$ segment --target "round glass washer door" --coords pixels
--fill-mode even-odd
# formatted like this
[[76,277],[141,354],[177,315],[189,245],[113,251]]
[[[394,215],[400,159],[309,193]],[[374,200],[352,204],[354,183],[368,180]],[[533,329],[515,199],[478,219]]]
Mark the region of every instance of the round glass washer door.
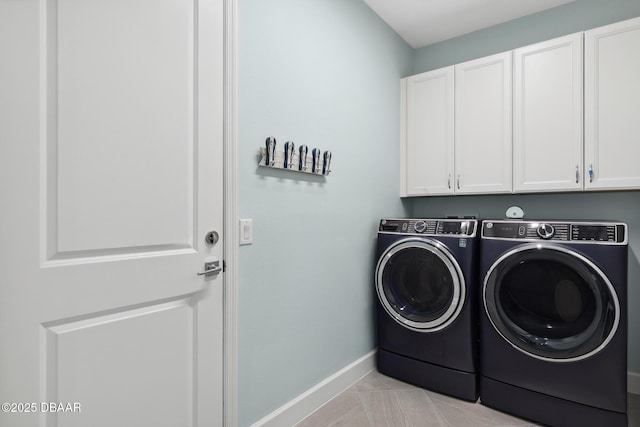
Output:
[[531,244],[519,247],[503,255],[490,268],[484,280],[483,299],[486,312],[495,330],[516,349],[532,357],[557,362],[569,362],[587,358],[602,350],[614,336],[620,320],[620,307],[616,292],[606,275],[590,260],[567,248],[549,245]]
[[445,246],[438,242],[425,239],[416,239],[408,238],[397,242],[386,250],[379,259],[376,270],[376,288],[379,300],[386,311],[395,321],[407,328],[421,332],[433,332],[443,329],[453,322],[459,315],[465,300],[466,288],[462,272],[458,264]]

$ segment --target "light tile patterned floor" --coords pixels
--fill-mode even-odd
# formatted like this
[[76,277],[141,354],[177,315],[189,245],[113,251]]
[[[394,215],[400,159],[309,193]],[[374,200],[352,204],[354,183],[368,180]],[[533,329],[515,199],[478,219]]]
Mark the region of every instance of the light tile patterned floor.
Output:
[[[347,390],[326,404],[297,425],[297,427],[369,427],[373,426],[404,427],[510,427],[538,426],[536,424],[502,413],[479,404],[460,400],[416,387],[388,377],[374,371]],[[629,395],[629,426],[640,427],[640,395]]]

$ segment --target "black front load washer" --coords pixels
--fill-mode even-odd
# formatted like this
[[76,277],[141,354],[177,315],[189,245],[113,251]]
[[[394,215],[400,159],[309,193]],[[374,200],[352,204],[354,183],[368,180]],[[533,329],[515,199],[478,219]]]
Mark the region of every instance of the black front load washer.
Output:
[[521,221],[497,220],[482,222],[480,276],[483,281],[481,285],[480,330],[480,400],[485,405],[552,426],[627,427],[627,225],[622,223],[603,221]]
[[375,277],[377,296],[377,368],[381,373],[424,388],[474,402],[478,397],[477,374],[477,279],[478,221],[469,219],[382,219],[379,225],[377,244],[377,262]]

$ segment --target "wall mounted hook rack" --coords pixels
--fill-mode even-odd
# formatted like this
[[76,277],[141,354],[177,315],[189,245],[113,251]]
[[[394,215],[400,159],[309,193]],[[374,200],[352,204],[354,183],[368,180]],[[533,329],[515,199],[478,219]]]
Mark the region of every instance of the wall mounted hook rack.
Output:
[[278,169],[282,169],[295,172],[324,176],[328,175],[331,171],[331,163],[332,155],[330,151],[323,151],[318,148],[309,149],[306,145],[295,146],[293,142],[289,141],[284,144],[284,150],[277,150],[276,145],[276,139],[273,137],[268,137],[265,142],[265,146],[260,148],[261,156],[259,166]]

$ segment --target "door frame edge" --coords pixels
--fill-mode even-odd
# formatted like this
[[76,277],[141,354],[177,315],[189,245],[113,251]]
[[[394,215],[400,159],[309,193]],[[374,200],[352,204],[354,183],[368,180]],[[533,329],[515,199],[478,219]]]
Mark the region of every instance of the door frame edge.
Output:
[[237,371],[238,349],[237,313],[238,309],[238,245],[239,241],[238,218],[238,184],[237,169],[238,133],[238,13],[238,0],[223,0],[224,14],[224,93],[223,130],[224,172],[223,186],[224,198],[224,245],[223,249],[226,268],[224,275],[224,289],[223,314],[224,318],[223,343],[223,426],[237,427],[238,417]]

